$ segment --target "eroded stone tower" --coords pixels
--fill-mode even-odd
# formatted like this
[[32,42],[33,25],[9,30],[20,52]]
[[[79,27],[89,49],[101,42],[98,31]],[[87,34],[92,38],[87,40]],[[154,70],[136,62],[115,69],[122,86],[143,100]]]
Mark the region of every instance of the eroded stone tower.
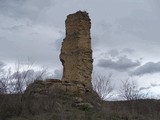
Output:
[[[22,102],[23,100],[23,113],[29,113],[36,114],[41,112],[44,113],[44,112],[52,110],[53,107],[53,112],[59,110],[59,101],[68,99],[72,102],[67,103],[67,109],[68,105],[71,106],[77,106],[79,110],[81,105],[83,106],[87,104],[88,107],[88,99],[89,100],[94,97],[94,95],[91,86],[91,76],[93,67],[92,64],[92,58],[91,41],[90,32],[91,24],[90,19],[88,15],[88,13],[79,11],[75,13],[68,15],[66,21],[66,36],[64,40],[63,41],[61,50],[60,59],[63,65],[63,76],[62,80],[52,79],[48,79],[44,81],[38,80],[36,80],[28,86],[23,95]],[[94,106],[90,105],[89,104],[90,108],[94,108],[92,107]],[[65,109],[64,108],[64,112],[69,111]],[[56,101],[58,102],[53,102],[53,98]],[[54,106],[52,105],[57,106],[56,110]],[[39,103],[43,103],[43,105],[41,104]]]
[[66,81],[71,82],[77,81],[82,83],[87,86],[91,86],[91,76],[93,67],[92,64],[93,59],[92,59],[91,40],[90,34],[91,22],[87,12],[78,11],[78,12],[68,15],[66,21],[65,20],[66,28],[66,36],[63,41],[61,50],[60,59],[62,63],[63,67],[63,74],[62,81]]

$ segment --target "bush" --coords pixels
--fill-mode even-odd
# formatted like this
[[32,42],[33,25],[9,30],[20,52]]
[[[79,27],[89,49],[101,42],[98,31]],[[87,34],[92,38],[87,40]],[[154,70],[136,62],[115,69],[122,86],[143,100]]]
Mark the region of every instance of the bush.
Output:
[[22,96],[18,95],[12,95],[8,96],[10,95],[6,96],[5,95],[1,96],[2,99],[0,101],[0,120],[3,119],[1,120],[6,120],[8,118],[15,116],[19,116],[21,114],[22,108],[22,104],[20,100],[20,97]]

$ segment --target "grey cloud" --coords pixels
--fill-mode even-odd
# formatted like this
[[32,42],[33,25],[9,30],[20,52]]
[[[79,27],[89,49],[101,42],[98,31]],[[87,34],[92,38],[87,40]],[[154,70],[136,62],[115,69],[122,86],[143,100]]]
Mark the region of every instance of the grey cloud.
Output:
[[160,84],[155,83],[151,83],[148,87],[141,87],[140,90],[148,90],[154,87],[160,87]]
[[97,24],[97,28],[98,30],[102,30],[104,33],[104,31],[109,33],[112,29],[113,25],[114,24],[108,23],[105,21],[107,20],[103,20],[101,21]]
[[134,50],[130,48],[125,48],[121,50],[117,49],[111,49],[107,51],[109,52],[101,52],[100,55],[101,56],[105,58],[112,58],[113,59],[118,58],[118,59],[122,57],[122,58],[125,57],[126,57],[131,54],[134,53]]
[[135,50],[130,48],[125,48],[120,51],[123,53],[127,53],[131,54],[135,52]]
[[123,71],[136,67],[140,65],[140,62],[138,61],[134,61],[126,57],[120,57],[119,59],[115,61],[111,59],[100,59],[98,63],[99,68],[100,67],[113,69],[119,71]]
[[160,1],[158,0],[151,0],[153,1],[149,0],[148,1],[157,14],[159,15],[160,7]]
[[60,51],[62,44],[64,38],[65,38],[64,34],[65,35],[63,31],[61,34],[60,32],[61,36],[61,37],[53,42],[52,41],[49,45],[54,47],[54,49],[55,47],[57,51]]
[[160,84],[151,83],[151,86],[154,87],[160,87]]
[[6,64],[0,61],[0,68],[3,68],[5,65]]
[[96,50],[99,45],[99,39],[96,35],[92,35],[91,38],[92,40],[91,45],[93,50]]
[[132,16],[128,16],[123,18],[119,21],[119,23],[121,26],[119,29],[119,30],[128,32],[141,38],[142,38],[142,41],[139,42],[144,44],[143,42],[145,41],[145,45],[146,43],[148,44],[150,43],[155,44],[159,43],[159,33],[160,23],[158,22],[160,17],[160,16],[155,16],[155,14],[153,14],[149,11],[137,9],[138,10],[136,10],[132,12]]
[[159,73],[160,71],[160,62],[155,63],[153,62],[149,62],[139,67],[133,71],[132,72],[131,74],[134,75],[140,76],[146,74],[150,74]]
[[129,55],[133,54],[135,51],[134,49],[128,48],[124,48],[122,49],[118,50],[120,49],[111,49],[107,51],[109,52],[101,52],[101,54],[100,55],[105,58],[109,58],[116,59],[117,58],[118,59],[122,57],[123,58],[125,58]]
[[152,87],[148,86],[150,87],[142,87],[138,90],[148,90]]
[[43,10],[47,7],[51,5],[51,4],[53,5],[54,0],[44,0],[46,1],[40,0],[1,0],[0,3],[0,12],[1,10],[0,14],[1,14],[16,18],[18,17],[19,18],[26,18],[31,20],[35,20],[42,11]]
[[[61,67],[61,63],[59,59],[59,51],[61,43],[63,39],[59,40],[60,37],[54,37],[58,35],[53,33],[59,30],[54,30],[55,26],[60,29],[65,30],[65,26],[64,21],[67,15],[81,9],[88,11],[91,19],[92,25],[91,29],[92,39],[92,45],[94,58],[98,58],[94,62],[94,64],[99,63],[98,59],[103,58],[100,54],[101,51],[105,51],[109,49],[114,49],[109,52],[110,57],[106,51],[108,58],[102,59],[101,68],[96,66],[97,68],[94,67],[94,69],[101,69],[106,68],[113,69],[119,71],[124,71],[138,66],[139,62],[126,58],[126,60],[121,60],[122,58],[116,58],[119,56],[124,55],[128,55],[133,53],[132,49],[136,50],[136,54],[132,58],[136,59],[142,56],[147,59],[153,57],[154,60],[158,59],[157,55],[159,50],[158,42],[159,36],[159,21],[154,20],[159,16],[154,15],[155,12],[148,8],[148,0],[140,0],[133,1],[125,0],[114,1],[104,0],[100,1],[84,0],[80,1],[76,0],[67,1],[57,0],[0,0],[0,27],[3,29],[0,29],[0,36],[4,37],[0,41],[0,60],[9,61],[14,62],[14,61],[27,59],[27,57],[31,57],[35,61],[44,66],[52,69],[57,68],[53,73],[56,78],[61,78],[62,74],[59,69]],[[114,71],[117,77],[117,72],[120,78],[128,74],[124,72],[121,73]],[[155,41],[154,39],[157,39],[157,43],[152,46]],[[96,4],[98,9],[94,9]],[[48,45],[53,42],[52,46]],[[122,49],[124,48],[132,48],[130,49]],[[113,57],[116,59],[108,59]],[[107,69],[103,71],[107,73]],[[49,29],[45,27],[48,25]],[[152,55],[156,53],[156,56]],[[107,60],[107,64],[105,64],[106,60]],[[142,5],[141,1],[143,1]],[[137,51],[139,52],[137,55]]]
[[[48,44],[58,39],[61,35],[60,30],[62,28],[57,28],[52,20],[51,21],[52,25],[49,24],[51,23],[46,21],[50,20],[50,16],[55,17],[55,15],[49,15],[54,11],[50,11],[51,7],[53,9],[55,4],[54,0],[47,0],[43,1],[39,0],[0,0],[0,44],[0,59],[2,60],[6,60],[14,62],[15,61],[22,61],[28,58],[29,57],[33,59],[35,61],[47,66],[53,66],[57,67],[60,66],[59,57],[59,51],[54,50],[57,46],[55,45],[53,48]],[[39,21],[43,21],[42,23]],[[53,62],[53,60],[55,61],[57,62]]]
[[119,55],[119,51],[115,49],[111,49],[113,50],[109,50],[108,53],[111,57],[115,57]]
[[24,29],[22,28],[26,26],[22,25],[14,25],[10,27],[1,27],[2,30],[7,30],[12,31]]
[[[33,25],[29,27],[23,26],[15,26],[17,25],[9,27],[7,25],[6,28],[2,29],[0,29],[0,53],[0,59],[3,60],[9,59],[11,61],[18,61],[16,60],[22,61],[26,60],[29,57],[33,59],[33,60],[37,62],[41,62],[44,65],[50,66],[54,66],[53,64],[54,62],[56,67],[58,67],[56,65],[60,65],[59,58],[59,54],[60,50],[54,50],[57,48],[57,44],[60,46],[61,42],[61,40],[55,42],[62,34],[59,30],[51,27],[49,27],[38,25]],[[56,43],[52,48],[49,44],[50,43],[52,42]],[[55,62],[52,61],[54,60]]]

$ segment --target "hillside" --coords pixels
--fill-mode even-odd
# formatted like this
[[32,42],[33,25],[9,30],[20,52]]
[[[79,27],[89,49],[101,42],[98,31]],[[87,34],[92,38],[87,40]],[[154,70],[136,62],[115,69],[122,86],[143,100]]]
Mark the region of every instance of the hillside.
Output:
[[[64,90],[59,89],[55,89],[51,91],[47,91],[47,85],[44,86],[44,81],[36,81],[36,82],[32,84],[28,90],[22,95],[15,94],[13,95],[1,95],[0,102],[0,120],[159,120],[160,118],[160,113],[159,115],[160,107],[160,101],[158,100],[147,100],[125,101],[119,101],[115,102],[107,101],[101,101],[97,95],[94,91],[88,91],[84,93],[86,94],[78,94],[67,92],[62,91]],[[50,84],[52,84],[51,81]]]

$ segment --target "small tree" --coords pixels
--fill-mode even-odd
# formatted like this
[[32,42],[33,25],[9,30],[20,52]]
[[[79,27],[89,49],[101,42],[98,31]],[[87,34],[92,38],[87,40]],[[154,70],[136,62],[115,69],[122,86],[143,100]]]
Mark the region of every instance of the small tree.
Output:
[[111,85],[111,80],[110,82],[112,74],[110,74],[106,77],[107,76],[100,76],[98,75],[93,82],[93,88],[98,94],[101,98],[102,100],[109,99],[113,94],[112,95],[113,89],[113,87]]
[[143,90],[138,88],[138,84],[134,81],[131,81],[131,83],[128,79],[124,81],[122,81],[122,85],[119,90],[119,96],[127,100],[132,100],[145,99],[147,96],[147,94],[145,94],[141,91]]

